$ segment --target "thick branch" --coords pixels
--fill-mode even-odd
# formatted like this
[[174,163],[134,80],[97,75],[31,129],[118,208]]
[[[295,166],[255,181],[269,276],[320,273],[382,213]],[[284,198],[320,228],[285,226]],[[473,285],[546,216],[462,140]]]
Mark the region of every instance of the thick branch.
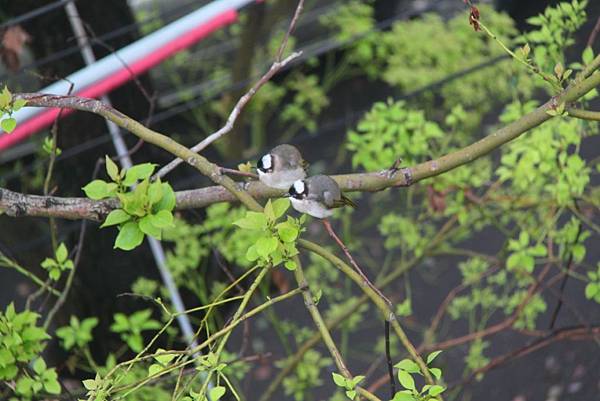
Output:
[[27,195],[0,188],[0,211],[12,217],[30,216],[37,217],[54,217],[68,219],[84,219],[96,221],[102,221],[108,213],[119,205],[118,200],[114,199],[100,201],[96,201],[85,198],[65,198],[50,196]]
[[[99,114],[146,141],[154,144],[185,160],[220,186],[178,192],[177,197],[177,209],[184,209],[204,207],[217,202],[230,202],[238,200],[255,210],[258,206],[253,198],[264,198],[282,196],[284,191],[269,188],[258,182],[244,183],[237,183],[222,174],[218,166],[164,135],[147,128],[136,121],[96,100],[75,97],[35,94],[18,94],[13,97],[27,100],[29,106],[70,108]],[[547,112],[555,109],[561,104],[574,102],[600,84],[600,73],[594,73],[588,78],[576,83],[543,105],[512,123],[498,130],[469,146],[436,159],[407,168],[367,173],[339,175],[333,177],[345,192],[360,191],[377,191],[396,186],[408,186],[418,181],[438,175],[470,162],[487,154],[553,117]],[[10,216],[50,216],[72,219],[85,218],[93,220],[101,220],[104,215],[117,205],[114,201],[104,201],[96,202],[82,198],[66,198],[25,196],[0,188],[0,210],[6,210]]]
[[194,152],[167,136],[146,127],[134,119],[109,106],[97,100],[63,95],[35,94],[17,94],[13,96],[13,100],[20,99],[26,100],[28,106],[39,107],[51,107],[66,108],[95,113],[129,131],[146,142],[157,146],[184,160],[210,179],[216,184],[224,187],[228,190],[241,202],[251,209],[259,209],[260,205],[249,195],[238,187],[234,181],[221,173],[220,167]]

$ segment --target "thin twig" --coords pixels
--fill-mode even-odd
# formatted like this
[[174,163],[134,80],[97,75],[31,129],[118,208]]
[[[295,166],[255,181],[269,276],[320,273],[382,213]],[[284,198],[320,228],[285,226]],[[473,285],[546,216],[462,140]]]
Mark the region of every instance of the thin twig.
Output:
[[484,366],[471,372],[467,378],[458,383],[451,385],[450,389],[467,384],[479,375],[496,368],[514,359],[519,358],[537,350],[545,347],[557,341],[569,339],[570,340],[586,340],[600,334],[600,327],[597,326],[592,328],[591,334],[586,327],[566,328],[553,331],[543,337],[503,355],[495,358]]
[[576,118],[593,121],[600,121],[600,112],[598,111],[594,111],[579,109],[572,107],[568,107],[567,110],[568,115]]
[[55,315],[62,306],[66,300],[72,286],[76,270],[79,264],[84,243],[87,224],[87,221],[83,220],[81,223],[80,233],[75,256],[73,263],[73,268],[70,270],[65,286],[56,302],[52,308],[49,312],[44,322],[44,328],[47,329],[52,321]]
[[[256,92],[278,72],[292,61],[300,56],[302,52],[295,52],[282,61],[274,63],[264,76],[251,87],[249,91],[240,98],[234,107],[227,120],[225,125],[220,129],[213,133],[197,144],[190,148],[193,152],[197,153],[201,151],[212,143],[231,131],[233,129],[235,122],[245,106],[249,102]],[[155,174],[153,178],[162,178],[184,161],[180,157],[172,161],[163,167]]]
[[[298,4],[287,31],[283,39],[278,51],[274,62],[269,69],[238,101],[232,110],[224,126],[191,148],[191,150],[197,153],[201,151],[212,143],[231,131],[237,119],[246,105],[261,87],[288,64],[300,56],[302,52],[295,52],[282,60],[283,55],[289,39],[294,30],[300,15],[303,9],[304,0],[299,0]],[[179,158],[172,161],[163,167],[155,174],[154,178],[158,177],[162,178],[180,164],[183,160]]]
[[50,286],[35,275],[26,269],[21,266],[15,261],[11,259],[6,256],[0,251],[0,266],[3,266],[7,268],[12,268],[24,275],[31,280],[41,288],[48,291],[57,297],[60,296],[60,292]]
[[238,170],[228,168],[220,167],[221,172],[225,174],[235,175],[239,176],[252,178],[257,179],[258,179],[258,175],[250,172],[246,172]]
[[[43,189],[44,196],[49,196],[50,184],[57,155],[58,122],[64,112],[64,108],[61,108],[51,127],[52,143],[48,168],[44,182]],[[50,235],[53,252],[58,248],[57,233],[57,228],[55,219],[53,217],[49,217]],[[69,84],[69,88],[67,94],[70,96],[74,87],[74,83],[64,78]]]
[[[572,248],[578,243],[580,236],[582,232],[582,223],[578,221],[578,227],[577,232],[570,249],[567,259],[566,264],[566,268],[563,279],[560,286],[559,293],[560,291],[560,296],[553,311],[549,325],[549,329],[553,329],[563,304],[562,295],[566,286],[567,281],[570,276],[569,273],[573,266],[574,252]],[[575,207],[577,208],[577,202]]]
[[588,47],[592,47],[595,41],[597,36],[600,31],[600,18],[599,16],[594,27],[590,34],[589,39],[588,37],[587,45]]
[[393,363],[391,358],[390,345],[390,324],[388,320],[384,321],[385,345],[385,351],[387,363],[389,379],[390,381],[390,385],[391,399],[393,399],[395,395],[396,391],[395,376],[394,377]]
[[326,229],[328,233],[340,247],[347,258],[356,271],[362,278],[367,285],[374,291],[387,303],[390,308],[393,306],[392,302],[378,289],[374,286],[359,266],[354,259],[346,246],[337,235],[333,229],[328,219],[321,219],[322,222]]

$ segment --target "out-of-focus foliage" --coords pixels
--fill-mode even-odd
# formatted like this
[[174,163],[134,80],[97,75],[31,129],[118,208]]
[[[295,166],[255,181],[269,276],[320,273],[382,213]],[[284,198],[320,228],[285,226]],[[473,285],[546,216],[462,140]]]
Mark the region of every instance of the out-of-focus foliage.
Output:
[[[170,294],[156,279],[138,277],[130,295],[145,306],[114,314],[105,364],[98,363],[88,347],[100,328],[97,317],[78,318],[74,316],[54,333],[70,356],[67,369],[84,371],[90,377],[82,382],[89,400],[106,401],[110,399],[206,401],[241,397],[235,392],[258,378],[273,378],[277,370],[292,367],[282,382],[283,392],[298,401],[310,401],[322,386],[335,384],[334,400],[357,398],[358,387],[373,378],[337,374],[334,362],[318,347],[296,355],[317,333],[292,311],[294,298],[273,307],[274,293],[297,291],[290,272],[299,273],[297,240],[301,235],[318,239],[332,252],[339,251],[317,221],[292,214],[286,199],[270,200],[262,213],[225,203],[214,204],[202,211],[172,216],[176,196],[168,183],[150,179],[156,166],[147,162],[122,171],[107,157],[106,170],[111,181],[94,180],[83,188],[92,200],[118,196],[121,207],[108,215],[103,226],[118,225],[119,232],[114,246],[129,250],[139,246],[146,234],[163,240],[168,250],[166,263],[177,285],[199,302],[188,313],[198,331],[195,341],[204,341],[202,350],[179,347],[183,339],[174,323],[179,317],[164,300]],[[542,315],[554,306],[554,301],[534,291],[538,278],[551,268],[561,273],[575,266],[569,274],[581,282],[581,291],[592,304],[600,303],[600,265],[587,263],[589,245],[598,239],[598,227],[588,216],[589,208],[598,208],[599,189],[591,184],[600,164],[585,158],[582,151],[599,126],[569,117],[563,107],[552,111],[554,117],[487,156],[408,188],[363,196],[358,210],[341,212],[335,218],[340,235],[374,282],[386,284],[382,292],[394,294],[395,308],[403,324],[427,342],[443,341],[442,325],[466,327],[471,334],[499,321],[509,321],[516,329],[537,330]],[[338,161],[350,163],[355,170],[377,171],[415,165],[465,147],[501,126],[509,124],[539,106],[533,94],[559,91],[594,59],[591,48],[570,59],[574,35],[585,21],[584,2],[565,2],[528,21],[535,29],[521,36],[510,17],[482,4],[481,21],[493,35],[474,31],[463,14],[447,19],[434,14],[394,22],[389,29],[377,29],[372,1],[349,0],[317,20],[343,46],[341,51],[320,56],[267,84],[255,96],[230,137],[244,144],[242,153],[251,154],[266,145],[268,132],[280,133],[276,141],[285,142],[303,129],[312,135],[319,131],[320,116],[334,105],[332,91],[355,78],[386,89],[386,98],[374,103],[341,143]],[[383,351],[382,320],[350,280],[325,260],[312,254],[301,259],[312,297],[303,303],[318,306],[328,324],[336,323],[335,341],[343,355],[352,362],[372,361],[373,354]],[[0,379],[14,381],[9,394],[24,400],[60,393],[55,371],[39,356],[49,338],[32,311],[16,313],[12,303],[0,316]],[[176,90],[175,100],[190,101],[199,91],[209,100],[186,115],[201,131],[209,132],[222,125],[237,98],[221,91],[235,81],[227,55],[208,65],[192,52],[181,52],[162,69]],[[430,400],[447,390],[441,369],[432,364],[439,351],[426,357],[427,370],[435,382],[423,385],[419,365],[407,358],[395,364],[401,388],[392,401]],[[422,327],[417,300],[445,298],[437,285],[446,264],[459,273],[458,291],[450,298],[433,330]],[[444,369],[451,378],[465,376],[489,364],[493,339],[476,338],[460,351],[464,362]],[[251,50],[251,59],[239,59],[253,77],[265,71],[285,31],[281,26],[265,26],[264,41]],[[63,243],[41,264],[45,276],[38,284],[61,282],[62,274],[75,268]],[[242,313],[267,305],[250,320],[232,317],[229,312],[249,289],[258,270],[265,274]],[[237,24],[214,37],[240,39],[250,24],[244,15]],[[228,324],[240,324],[241,350],[226,343]],[[9,118],[12,106],[5,93],[0,94],[0,110]],[[378,335],[367,344],[355,340],[376,325]],[[413,293],[412,283],[418,281],[428,288],[427,294]],[[211,81],[199,89],[182,77]],[[490,236],[496,240],[488,247],[470,248]],[[404,101],[397,98],[418,89],[419,95]],[[46,153],[57,145],[48,139],[42,146]],[[393,341],[392,356],[405,351]],[[269,331],[273,344],[267,344],[260,334]],[[225,144],[220,146],[221,153],[234,152]],[[597,94],[593,92],[582,101],[582,107]],[[297,43],[292,37],[286,55]],[[502,46],[514,51],[512,60]],[[32,186],[42,182],[39,172]]]

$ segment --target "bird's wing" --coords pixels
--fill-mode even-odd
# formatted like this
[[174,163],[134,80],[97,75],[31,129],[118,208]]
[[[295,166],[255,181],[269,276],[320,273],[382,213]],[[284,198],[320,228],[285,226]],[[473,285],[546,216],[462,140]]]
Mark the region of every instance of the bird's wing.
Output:
[[347,206],[349,206],[353,208],[357,208],[357,204],[354,201],[347,197],[342,194],[340,199],[339,199],[333,201],[333,206],[330,207],[337,208]]
[[340,198],[336,198],[331,192],[325,191],[323,195],[324,197],[324,204],[330,208],[337,208],[346,206],[350,206],[356,209],[357,205],[353,201],[342,194]]

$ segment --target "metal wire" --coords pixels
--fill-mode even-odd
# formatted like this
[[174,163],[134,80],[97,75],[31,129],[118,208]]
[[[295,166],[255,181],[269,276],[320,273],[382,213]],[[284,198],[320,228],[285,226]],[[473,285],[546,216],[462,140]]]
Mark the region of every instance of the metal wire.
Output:
[[9,27],[13,25],[20,24],[27,21],[50,12],[58,8],[65,6],[66,4],[78,0],[58,0],[57,2],[51,3],[30,11],[17,17],[11,19],[0,24],[0,30]]

